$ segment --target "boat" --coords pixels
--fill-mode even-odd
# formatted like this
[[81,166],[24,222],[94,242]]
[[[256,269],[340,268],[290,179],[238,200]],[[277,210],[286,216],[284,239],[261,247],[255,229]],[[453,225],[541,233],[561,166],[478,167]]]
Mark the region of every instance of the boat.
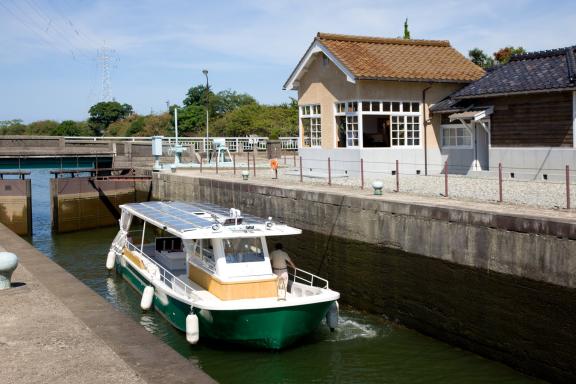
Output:
[[155,309],[177,329],[185,332],[187,341],[192,344],[204,339],[269,349],[283,349],[317,330],[324,319],[332,331],[337,326],[339,293],[329,288],[329,281],[299,268],[289,268],[288,282],[274,275],[270,260],[267,239],[271,237],[299,235],[301,230],[273,220],[243,214],[237,209],[202,203],[149,201],[121,205],[120,229],[112,243],[106,262],[106,267],[117,272],[141,294],[141,306],[143,310]]

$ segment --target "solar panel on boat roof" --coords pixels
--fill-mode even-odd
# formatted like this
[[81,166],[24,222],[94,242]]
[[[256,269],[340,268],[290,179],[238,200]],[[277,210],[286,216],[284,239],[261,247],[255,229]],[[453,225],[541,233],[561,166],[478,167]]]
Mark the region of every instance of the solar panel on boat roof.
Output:
[[[165,226],[169,227],[181,232],[209,226],[215,222],[199,216],[198,213],[214,214],[225,218],[229,217],[229,209],[216,205],[208,203],[161,202],[159,201],[152,201],[142,203],[128,204],[133,210],[142,215],[150,218]],[[250,215],[242,214],[243,224],[264,224],[266,220],[262,218]]]
[[143,216],[145,216],[167,227],[169,227],[181,232],[209,226],[214,223],[213,221],[204,219],[195,215],[188,205],[184,203],[161,202],[155,201],[153,202],[149,202],[130,204],[129,205],[134,211]]

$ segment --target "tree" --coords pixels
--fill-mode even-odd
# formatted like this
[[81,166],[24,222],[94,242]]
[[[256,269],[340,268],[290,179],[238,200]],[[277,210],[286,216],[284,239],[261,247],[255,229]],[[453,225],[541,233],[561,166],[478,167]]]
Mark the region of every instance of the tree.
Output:
[[60,123],[54,130],[51,135],[62,136],[81,136],[83,133],[82,127],[76,122],[71,120],[65,120]]
[[403,39],[411,39],[410,34],[408,26],[408,19],[406,18],[404,25],[404,30]]
[[193,106],[191,105],[200,106],[206,106],[206,97],[208,93],[208,100],[212,103],[214,95],[210,89],[206,92],[206,85],[196,85],[198,86],[191,87],[188,91],[186,97],[183,101],[184,106]]
[[510,46],[502,48],[493,54],[494,57],[498,64],[504,64],[508,63],[513,55],[523,54],[526,53],[525,49],[522,47],[517,47]]
[[494,60],[480,49],[478,48],[474,48],[474,49],[469,50],[468,55],[471,61],[475,64],[485,69],[491,68],[494,64]]
[[54,133],[58,127],[59,123],[55,121],[51,120],[41,120],[43,121],[38,121],[31,123],[26,127],[25,134],[28,135],[54,135]]
[[[179,134],[186,135],[191,135],[193,134],[203,136],[203,129],[205,129],[206,116],[205,107],[198,105],[190,105],[178,109],[178,124]],[[174,110],[175,109],[171,108],[171,112],[172,120],[173,121]]]
[[23,124],[21,119],[15,119],[11,120],[6,120],[0,121],[0,134],[5,135],[23,135],[25,132],[26,126]]
[[125,103],[121,104],[115,101],[109,102],[100,102],[91,107],[89,111],[90,116],[88,121],[96,133],[100,135],[112,123],[129,116],[133,113],[133,109],[131,105]]
[[242,106],[256,103],[256,101],[253,97],[248,94],[244,93],[238,93],[229,89],[218,92],[215,96],[213,101],[214,103],[214,110],[216,116],[222,116]]

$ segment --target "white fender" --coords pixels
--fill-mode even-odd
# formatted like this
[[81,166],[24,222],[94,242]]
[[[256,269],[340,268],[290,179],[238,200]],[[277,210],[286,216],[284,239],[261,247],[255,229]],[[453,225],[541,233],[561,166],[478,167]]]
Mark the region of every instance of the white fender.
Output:
[[106,267],[108,270],[112,270],[114,267],[116,255],[115,251],[111,249],[108,253],[106,261]]
[[199,338],[199,325],[198,318],[195,314],[191,313],[186,318],[186,340],[191,344],[195,344],[198,342]]
[[331,305],[326,315],[326,322],[331,331],[334,331],[337,326],[338,326],[339,316],[339,305],[337,301],[334,301]]
[[146,286],[144,289],[143,294],[141,300],[140,306],[142,310],[149,310],[152,305],[154,294],[154,288],[151,286]]

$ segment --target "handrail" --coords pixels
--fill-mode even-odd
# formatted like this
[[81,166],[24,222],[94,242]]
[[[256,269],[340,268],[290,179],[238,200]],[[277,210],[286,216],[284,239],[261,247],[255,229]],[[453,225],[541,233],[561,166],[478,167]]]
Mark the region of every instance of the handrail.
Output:
[[[291,268],[290,266],[289,273],[289,278],[292,277],[292,282],[297,282],[324,289],[329,289],[329,281],[304,270],[297,268]],[[290,273],[290,269],[294,269],[294,273]],[[316,282],[324,285],[320,286],[314,283]]]
[[190,295],[195,293],[196,290],[177,277],[159,263],[155,261],[147,255],[144,251],[140,249],[130,242],[126,241],[127,246],[129,250],[138,252],[148,261],[155,265],[159,270],[161,274],[161,280],[165,285],[168,280],[171,285],[174,284],[180,285],[183,289],[188,298],[190,298]]

